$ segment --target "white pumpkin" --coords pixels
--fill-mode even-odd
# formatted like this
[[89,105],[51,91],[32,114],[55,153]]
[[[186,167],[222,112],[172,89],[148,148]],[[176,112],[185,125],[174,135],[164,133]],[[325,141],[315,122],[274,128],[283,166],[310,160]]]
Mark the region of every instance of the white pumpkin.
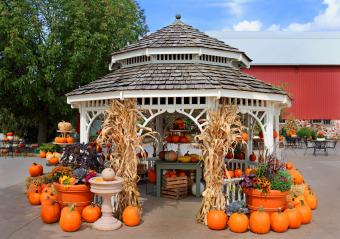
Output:
[[60,159],[61,158],[61,154],[57,152],[53,152],[53,156]]
[[[192,185],[191,190],[193,195],[196,196],[196,183],[195,181]],[[205,187],[203,183],[201,181],[200,184],[200,196],[201,196],[203,192]]]
[[115,178],[115,173],[113,169],[111,168],[106,168],[102,171],[101,175],[104,181],[113,181]]

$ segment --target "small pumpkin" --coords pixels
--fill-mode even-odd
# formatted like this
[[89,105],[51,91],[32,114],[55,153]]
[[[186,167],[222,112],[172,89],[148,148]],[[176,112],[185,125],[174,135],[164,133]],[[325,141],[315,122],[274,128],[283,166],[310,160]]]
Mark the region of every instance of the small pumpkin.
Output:
[[42,203],[41,211],[40,215],[43,222],[48,224],[57,222],[59,220],[60,214],[60,207],[58,203],[55,200],[49,199]]
[[43,169],[42,165],[35,163],[33,163],[29,168],[29,173],[31,177],[35,177],[40,176],[43,174]]
[[171,143],[172,141],[172,136],[170,135],[166,137],[165,140],[167,143]]
[[40,150],[39,155],[40,158],[46,158],[46,152],[42,150]]
[[[226,170],[229,174],[230,178],[232,178],[236,175],[234,175],[234,171],[232,170]],[[226,176],[227,178],[227,174],[226,172]]]
[[312,219],[312,211],[308,205],[307,206],[303,200],[301,200],[299,205],[296,206],[296,207],[298,211],[301,215],[302,220],[302,224],[306,224],[310,223],[310,222]]
[[40,194],[37,190],[36,192],[30,192],[28,196],[28,199],[31,205],[39,205],[41,204],[40,199]]
[[72,205],[64,207],[61,212],[59,224],[62,230],[68,232],[73,232],[79,230],[79,229],[81,226],[81,216],[79,212],[75,209],[75,205],[73,203]]
[[177,153],[174,151],[166,151],[165,154],[164,159],[167,161],[176,161],[177,159]]
[[35,192],[41,193],[42,189],[43,188],[39,185],[36,185],[32,183],[32,185],[31,183],[27,189],[26,194],[28,200],[28,198],[30,193]]
[[174,143],[176,143],[180,142],[180,136],[176,135],[174,135],[171,137],[171,141]]
[[243,173],[241,169],[236,169],[235,171],[234,169],[234,174],[235,178],[239,178],[242,177]]
[[115,173],[113,169],[111,168],[105,168],[102,172],[101,174],[103,179],[105,180],[103,181],[113,181],[115,178]]
[[52,157],[48,159],[48,162],[53,165],[55,165],[59,163],[59,158],[55,157]]
[[233,153],[230,151],[228,151],[227,155],[226,153],[226,158],[229,159],[233,159],[234,157]]
[[71,144],[75,143],[74,142],[74,138],[70,136],[66,137],[66,143]]
[[256,156],[254,152],[251,152],[253,153],[249,155],[249,160],[252,161],[256,161]]
[[318,202],[317,197],[315,193],[311,191],[309,191],[309,192],[305,197],[304,195],[305,201],[309,207],[313,210],[317,208]]
[[253,172],[253,169],[249,168],[246,168],[245,171],[245,175],[248,176]]
[[215,230],[222,230],[226,228],[228,222],[228,218],[226,214],[223,210],[211,210],[208,212],[207,219],[207,224],[210,229]]
[[280,210],[277,212],[272,213],[270,217],[271,223],[271,228],[273,231],[281,233],[287,231],[289,226],[289,220],[287,214],[284,213]]
[[242,135],[242,140],[247,142],[249,140],[249,136],[247,132],[243,132]]
[[46,154],[46,158],[49,158],[53,156],[53,153],[48,151]]
[[248,230],[249,220],[247,216],[244,213],[238,212],[234,213],[232,213],[228,221],[228,225],[231,231],[237,233],[242,233],[247,231]]
[[287,162],[286,164],[286,168],[287,170],[291,170],[295,167],[294,166],[292,162]]
[[123,210],[122,219],[125,225],[132,227],[135,226],[139,225],[141,220],[141,215],[140,210],[136,207],[132,206],[128,206]]
[[101,211],[100,207],[94,204],[92,204],[85,207],[82,212],[82,217],[86,222],[91,223],[92,223],[99,219],[101,215]]
[[274,129],[273,132],[273,138],[276,139],[278,135],[277,131]]
[[290,205],[288,205],[288,208],[283,212],[287,215],[289,224],[288,228],[289,227],[291,229],[296,229],[300,227],[302,222],[302,218],[301,215],[298,210]]
[[253,211],[255,212],[251,213],[249,221],[249,226],[251,231],[258,234],[265,234],[269,232],[270,230],[270,218],[267,212],[264,211],[263,208],[261,208],[257,211]]

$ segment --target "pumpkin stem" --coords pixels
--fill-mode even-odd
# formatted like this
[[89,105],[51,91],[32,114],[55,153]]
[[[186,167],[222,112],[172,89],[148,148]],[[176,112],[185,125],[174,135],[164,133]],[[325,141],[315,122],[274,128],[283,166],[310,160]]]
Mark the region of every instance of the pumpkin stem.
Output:
[[260,212],[264,212],[265,211],[262,205],[261,204],[258,210]]
[[304,206],[305,204],[304,200],[300,200],[301,206]]
[[293,206],[289,203],[288,202],[288,207],[289,209],[293,209]]
[[70,211],[73,212],[75,209],[75,204],[73,203],[71,204],[69,204]]

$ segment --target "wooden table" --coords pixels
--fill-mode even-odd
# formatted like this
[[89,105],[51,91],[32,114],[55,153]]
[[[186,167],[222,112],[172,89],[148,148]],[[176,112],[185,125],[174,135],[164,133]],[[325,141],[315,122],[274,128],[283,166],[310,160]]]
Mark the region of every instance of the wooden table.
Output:
[[202,176],[202,167],[201,162],[195,163],[190,163],[172,162],[161,160],[156,160],[155,162],[157,178],[156,185],[156,189],[157,193],[156,196],[159,197],[161,196],[161,189],[162,171],[165,170],[195,170],[196,172],[196,197],[200,198],[200,183]]

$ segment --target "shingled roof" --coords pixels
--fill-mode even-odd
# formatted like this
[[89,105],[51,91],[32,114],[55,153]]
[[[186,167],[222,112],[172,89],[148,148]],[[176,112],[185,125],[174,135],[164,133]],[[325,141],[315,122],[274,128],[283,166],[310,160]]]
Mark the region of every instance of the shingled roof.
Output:
[[135,50],[146,48],[156,48],[179,47],[203,47],[213,49],[236,52],[241,53],[247,58],[251,61],[251,59],[243,52],[236,48],[232,47],[217,39],[213,38],[193,27],[184,23],[178,19],[174,23],[167,26],[159,30],[124,48],[111,54],[114,55],[130,51]]
[[118,69],[111,73],[87,85],[81,87],[67,94],[67,96],[117,91],[138,90],[175,90],[198,89],[226,89],[231,90],[255,92],[279,94],[286,94],[285,92],[238,70],[232,67],[211,65],[200,63],[156,63],[123,68]]

